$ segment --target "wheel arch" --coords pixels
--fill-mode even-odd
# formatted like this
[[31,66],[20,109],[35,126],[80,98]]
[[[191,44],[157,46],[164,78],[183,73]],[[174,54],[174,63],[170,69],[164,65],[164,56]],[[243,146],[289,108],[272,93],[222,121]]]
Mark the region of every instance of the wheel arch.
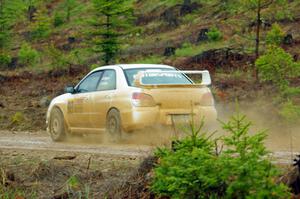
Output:
[[106,115],[105,124],[107,121],[107,117],[110,111],[115,110],[119,113],[120,120],[121,124],[121,128],[123,129],[123,123],[120,110],[116,107],[114,106],[112,107],[110,107],[107,112]]
[[66,128],[68,128],[65,130],[69,130],[69,125],[68,121],[66,117],[66,112],[68,111],[61,106],[57,104],[55,105],[51,108],[49,120],[49,125],[51,125],[50,122],[51,124],[51,120],[52,114],[51,114],[54,109],[58,109],[62,114]]
[[113,107],[109,108],[106,114],[106,118],[107,116],[112,109],[113,111],[113,109],[119,112],[120,114],[120,110],[116,107]]

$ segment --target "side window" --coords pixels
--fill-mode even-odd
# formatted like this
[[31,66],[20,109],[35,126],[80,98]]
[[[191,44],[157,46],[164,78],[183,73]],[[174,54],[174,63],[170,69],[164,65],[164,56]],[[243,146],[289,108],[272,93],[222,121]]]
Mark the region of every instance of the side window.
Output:
[[101,79],[97,88],[97,92],[98,91],[115,90],[116,88],[116,72],[113,70],[106,70],[103,75]]
[[81,82],[81,83],[77,88],[77,92],[79,93],[83,93],[96,91],[96,88],[100,78],[103,72],[102,71],[98,71],[94,73],[93,73],[90,75],[85,79]]

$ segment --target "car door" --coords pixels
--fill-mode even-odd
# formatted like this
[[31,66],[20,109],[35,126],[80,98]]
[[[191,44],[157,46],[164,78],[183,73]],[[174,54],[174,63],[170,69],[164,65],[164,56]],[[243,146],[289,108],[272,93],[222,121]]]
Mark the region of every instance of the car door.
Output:
[[[90,116],[89,116],[91,109],[91,94],[96,91],[96,88],[102,75],[102,71],[96,71],[88,76],[83,80],[80,83],[75,89],[75,93],[68,101],[68,106],[69,124],[71,128],[77,128],[81,129],[86,128],[91,128]],[[72,129],[75,130],[77,129]]]
[[105,128],[106,119],[106,115],[111,105],[112,100],[116,92],[116,71],[111,69],[112,70],[105,70],[102,76],[96,89],[98,91],[93,93],[92,94],[91,98],[92,104],[90,118],[91,124],[92,122],[92,127],[100,130],[104,130]]

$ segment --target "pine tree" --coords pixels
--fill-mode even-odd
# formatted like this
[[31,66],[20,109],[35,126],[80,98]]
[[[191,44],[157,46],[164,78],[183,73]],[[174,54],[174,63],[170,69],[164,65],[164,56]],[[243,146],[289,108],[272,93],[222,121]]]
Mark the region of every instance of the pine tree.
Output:
[[97,53],[103,53],[103,57],[102,59],[106,64],[113,63],[119,50],[125,36],[128,35],[132,28],[133,19],[133,7],[132,0],[93,0],[94,13],[94,17],[91,23],[93,28],[91,32],[92,40],[94,47],[94,51]]
[[31,26],[32,30],[32,34],[33,38],[38,39],[40,39],[48,37],[51,31],[51,20],[47,13],[47,10],[44,8],[40,8],[34,15],[34,21]]
[[71,17],[73,13],[79,6],[78,0],[65,0],[63,4],[65,13],[65,18],[68,23],[71,19]]
[[[255,46],[255,53],[256,59],[259,57],[260,53],[260,46],[261,40],[260,38],[261,34],[262,18],[263,18],[262,14],[262,10],[268,8],[273,8],[274,13],[276,13],[281,10],[276,8],[279,6],[283,6],[288,4],[287,0],[244,0],[242,5],[244,9],[255,12],[256,18],[255,16],[256,22],[256,27]],[[255,70],[255,76],[258,81],[258,72],[259,71]]]

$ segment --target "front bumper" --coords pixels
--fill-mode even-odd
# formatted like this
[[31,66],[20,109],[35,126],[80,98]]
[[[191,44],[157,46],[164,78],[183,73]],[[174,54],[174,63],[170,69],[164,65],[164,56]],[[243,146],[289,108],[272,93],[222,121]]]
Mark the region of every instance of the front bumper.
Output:
[[193,108],[193,114],[191,110],[183,109],[161,109],[158,107],[135,107],[130,111],[121,113],[123,128],[126,131],[131,131],[151,127],[158,125],[170,126],[174,124],[173,115],[179,116],[187,116],[191,119],[188,120],[194,119],[195,124],[203,119],[205,124],[209,125],[216,122],[217,116],[217,112],[214,106],[198,106]]

